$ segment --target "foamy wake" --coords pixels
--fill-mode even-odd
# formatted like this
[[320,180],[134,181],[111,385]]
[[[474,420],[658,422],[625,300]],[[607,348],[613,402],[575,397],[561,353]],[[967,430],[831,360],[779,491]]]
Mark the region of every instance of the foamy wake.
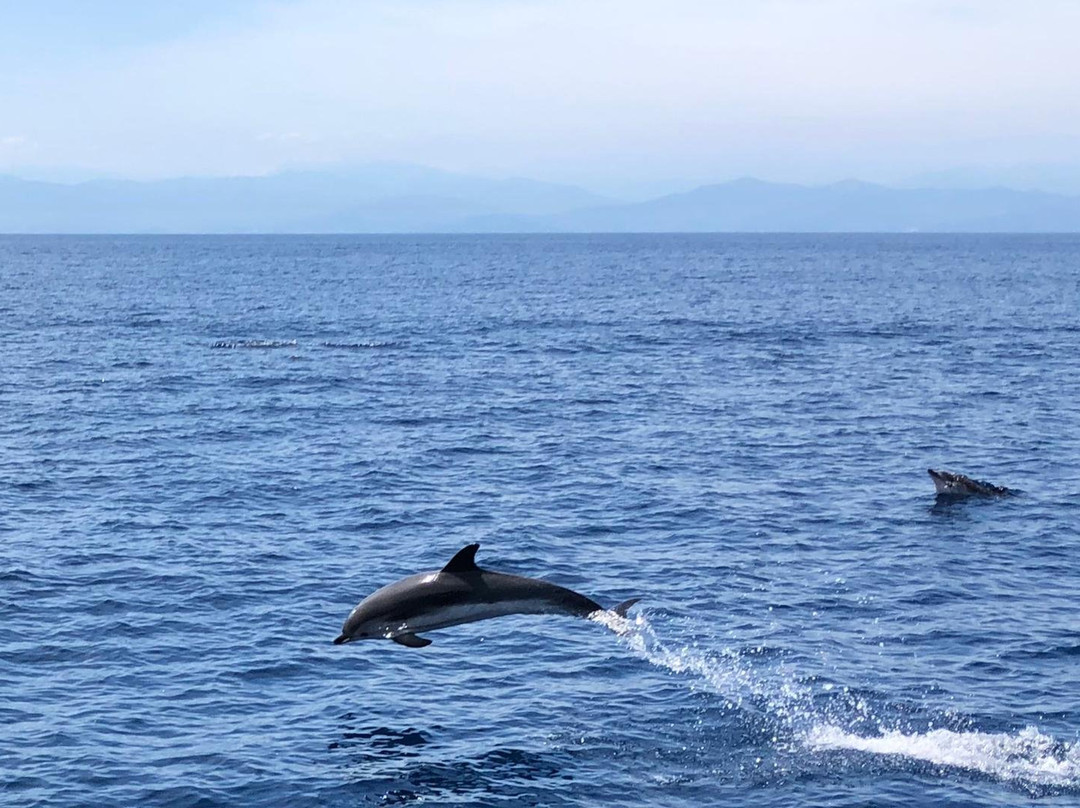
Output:
[[909,734],[898,731],[887,731],[879,736],[863,737],[847,732],[836,726],[824,724],[813,728],[804,739],[808,746],[817,749],[845,749],[883,755],[893,755],[927,762],[937,765],[969,769],[1001,779],[1051,786],[1070,787],[1080,785],[1080,749],[1077,745],[1058,741],[1029,726],[1016,734],[972,732],[957,732],[941,729]]
[[1080,789],[1080,742],[1061,742],[1030,726],[1013,734],[939,729],[909,733],[884,727],[878,735],[868,736],[851,733],[813,710],[809,689],[799,684],[793,675],[765,676],[731,652],[711,654],[694,647],[671,648],[661,641],[647,619],[639,613],[635,618],[622,618],[610,612],[599,612],[591,617],[616,633],[637,654],[653,664],[674,672],[692,675],[731,704],[739,707],[748,698],[790,728],[798,744],[812,751],[845,750],[906,759],[977,772],[1004,781],[1042,787]]

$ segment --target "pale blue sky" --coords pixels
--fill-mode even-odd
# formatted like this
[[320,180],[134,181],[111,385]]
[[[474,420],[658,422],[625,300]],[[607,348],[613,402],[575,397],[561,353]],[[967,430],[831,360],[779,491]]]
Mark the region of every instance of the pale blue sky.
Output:
[[0,3],[0,172],[44,176],[104,174],[140,178],[185,175],[261,174],[293,166],[399,160],[493,175],[523,175],[603,186],[680,178],[700,183],[745,175],[793,181],[823,181],[851,177],[890,181],[960,166],[1080,165],[1080,3],[1069,0],[739,0],[289,0],[188,0],[177,2],[37,0]]

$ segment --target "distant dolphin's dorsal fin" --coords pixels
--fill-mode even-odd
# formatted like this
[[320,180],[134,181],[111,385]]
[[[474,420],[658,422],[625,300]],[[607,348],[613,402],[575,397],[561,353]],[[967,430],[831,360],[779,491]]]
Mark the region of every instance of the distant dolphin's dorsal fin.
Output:
[[475,562],[475,555],[479,547],[479,543],[474,543],[466,546],[456,553],[454,557],[442,568],[441,572],[461,574],[480,571]]

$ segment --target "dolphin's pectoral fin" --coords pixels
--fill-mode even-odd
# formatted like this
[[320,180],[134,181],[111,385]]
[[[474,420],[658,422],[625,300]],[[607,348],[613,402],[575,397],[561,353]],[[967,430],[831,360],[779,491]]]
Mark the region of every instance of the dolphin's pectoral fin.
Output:
[[621,617],[626,618],[628,610],[634,605],[640,601],[640,598],[632,598],[619,604],[610,610]]
[[456,553],[454,557],[442,568],[441,572],[462,574],[463,573],[478,572],[479,570],[475,562],[475,555],[479,545],[477,542],[466,546]]
[[411,633],[397,634],[391,638],[395,643],[412,648],[421,648],[429,645],[433,642],[428,639],[421,637]]

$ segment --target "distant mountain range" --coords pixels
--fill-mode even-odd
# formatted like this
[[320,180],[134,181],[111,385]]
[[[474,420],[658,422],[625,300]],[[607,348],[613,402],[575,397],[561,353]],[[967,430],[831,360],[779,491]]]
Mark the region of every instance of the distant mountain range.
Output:
[[1080,232],[1080,197],[1009,189],[898,189],[851,180],[817,187],[742,179],[635,203],[621,203],[572,186],[522,179],[492,180],[410,165],[384,165],[338,171],[293,171],[263,177],[191,178],[145,182],[102,180],[67,185],[0,176],[0,233],[333,233],[500,232]]

